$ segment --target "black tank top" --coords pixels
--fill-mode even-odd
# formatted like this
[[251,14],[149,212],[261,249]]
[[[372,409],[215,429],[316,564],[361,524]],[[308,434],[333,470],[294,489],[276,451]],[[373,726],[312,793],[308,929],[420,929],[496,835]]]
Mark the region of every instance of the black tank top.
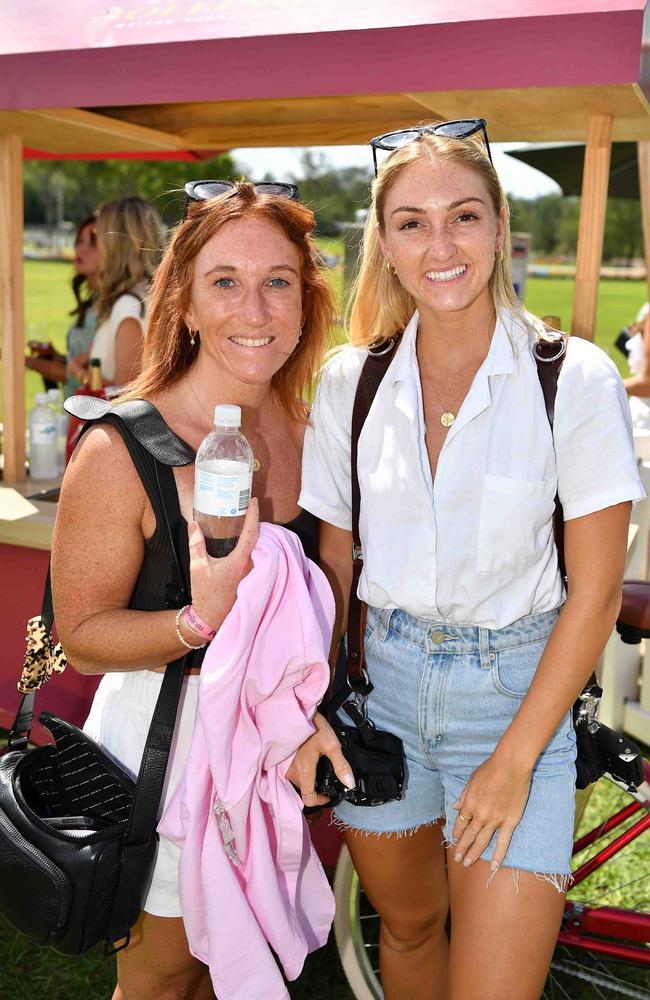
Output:
[[[179,608],[191,601],[187,523],[181,513],[173,467],[191,464],[195,457],[193,450],[169,428],[156,408],[146,400],[133,400],[111,406],[105,401],[89,396],[76,396],[66,401],[66,410],[86,422],[85,430],[97,423],[108,423],[120,433],[142,482],[155,515],[156,528],[150,538],[145,541],[144,559],[129,604],[130,609],[152,611]],[[302,511],[297,517],[283,526],[297,535],[308,558],[318,561],[318,519],[308,511]],[[190,666],[199,667],[203,659],[205,648],[190,654]]]

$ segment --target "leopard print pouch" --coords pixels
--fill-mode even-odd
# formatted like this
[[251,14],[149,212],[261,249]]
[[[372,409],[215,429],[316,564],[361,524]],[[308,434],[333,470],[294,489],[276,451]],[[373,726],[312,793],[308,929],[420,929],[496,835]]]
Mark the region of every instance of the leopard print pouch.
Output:
[[26,695],[41,688],[50,678],[53,672],[62,673],[65,669],[67,662],[61,643],[54,644],[50,635],[43,623],[41,616],[35,616],[28,620],[26,640],[27,644],[22,674],[17,686],[19,692]]

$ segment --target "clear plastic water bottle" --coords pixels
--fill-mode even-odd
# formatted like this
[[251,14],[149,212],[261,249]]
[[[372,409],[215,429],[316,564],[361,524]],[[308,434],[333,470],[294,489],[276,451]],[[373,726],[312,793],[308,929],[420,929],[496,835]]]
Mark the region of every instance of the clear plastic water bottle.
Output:
[[57,452],[58,474],[65,472],[66,444],[69,421],[69,415],[62,409],[62,395],[60,389],[52,388],[47,391],[48,402],[54,411],[56,416],[57,436]]
[[222,404],[215,407],[214,419],[215,429],[205,437],[198,449],[195,463],[194,518],[202,528],[208,553],[216,557],[226,556],[235,546],[240,535],[251,495],[253,464],[253,454],[250,445],[239,429],[241,425],[241,410],[238,405]]
[[58,473],[57,448],[57,431],[56,414],[48,402],[47,393],[38,393],[36,397],[36,405],[29,414],[30,457],[30,478],[37,480],[55,479]]

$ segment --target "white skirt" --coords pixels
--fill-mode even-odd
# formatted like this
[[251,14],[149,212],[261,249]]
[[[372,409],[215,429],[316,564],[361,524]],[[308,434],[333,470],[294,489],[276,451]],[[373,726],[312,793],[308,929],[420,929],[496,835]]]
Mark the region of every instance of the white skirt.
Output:
[[[105,674],[96,692],[84,730],[92,738],[136,780],[153,712],[160,690],[164,673],[145,670],[135,670],[128,672],[113,672]],[[182,778],[189,752],[196,714],[200,674],[188,674],[184,678],[167,774],[158,815],[160,817]],[[143,909],[153,915],[165,917],[181,917],[178,870],[180,854],[179,848],[161,835],[150,888]]]

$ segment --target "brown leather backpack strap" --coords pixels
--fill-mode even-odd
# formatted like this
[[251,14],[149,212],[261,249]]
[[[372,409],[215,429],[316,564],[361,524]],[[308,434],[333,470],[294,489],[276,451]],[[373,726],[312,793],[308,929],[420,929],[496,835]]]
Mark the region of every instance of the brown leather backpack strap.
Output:
[[[544,397],[547,416],[552,431],[554,421],[555,403],[559,376],[566,354],[568,335],[549,329],[544,339],[540,338],[535,345],[533,351],[537,367],[538,375]],[[558,557],[559,566],[562,577],[566,579],[566,570],[564,554],[564,519],[562,505],[556,492],[554,519],[554,534]]]
[[365,668],[364,640],[367,606],[358,598],[358,586],[363,564],[363,558],[359,530],[360,504],[361,499],[357,465],[359,437],[380,384],[390,365],[400,340],[400,335],[392,338],[381,351],[369,352],[361,373],[355,396],[352,418],[350,458],[351,462],[351,501],[353,548],[353,570],[348,607],[347,649],[347,676],[349,684],[357,693],[366,694],[372,689]]

